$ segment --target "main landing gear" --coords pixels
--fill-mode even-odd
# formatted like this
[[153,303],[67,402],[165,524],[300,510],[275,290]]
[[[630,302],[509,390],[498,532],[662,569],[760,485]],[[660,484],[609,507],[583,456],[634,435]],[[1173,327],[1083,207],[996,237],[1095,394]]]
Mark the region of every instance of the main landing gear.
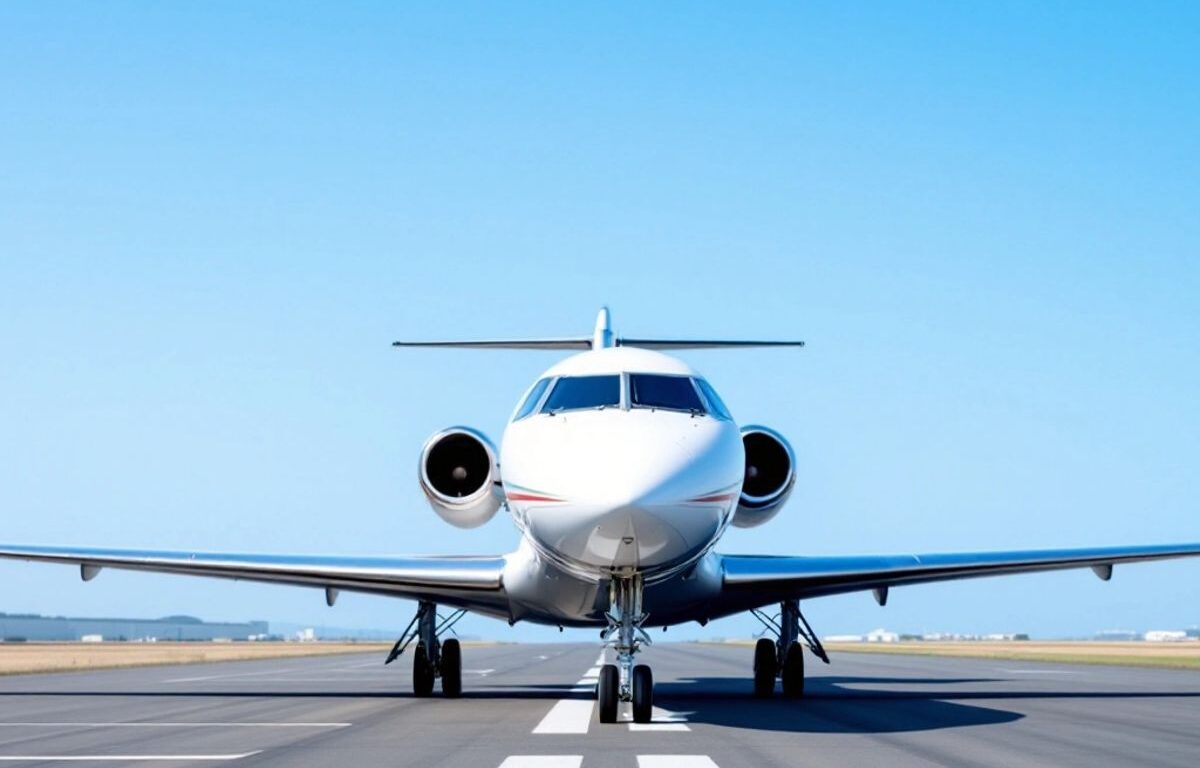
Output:
[[[647,723],[651,722],[653,703],[653,676],[649,665],[633,665],[634,656],[642,643],[650,644],[651,640],[641,626],[649,616],[642,611],[642,579],[640,574],[628,577],[613,577],[610,588],[610,609],[607,615],[609,625],[601,634],[601,638],[616,651],[617,664],[605,664],[601,668],[597,689],[600,723],[617,723],[620,702],[630,702],[634,723]],[[615,635],[615,640],[608,640]]]
[[774,695],[776,677],[781,680],[783,696],[787,698],[801,698],[804,694],[805,680],[803,652],[805,645],[826,664],[830,663],[828,656],[819,640],[800,611],[798,599],[781,602],[780,614],[772,617],[755,608],[752,612],[777,639],[761,638],[756,644],[754,658],[754,696],[761,698],[768,698]]
[[441,678],[442,692],[446,698],[456,698],[462,694],[462,662],[460,642],[454,638],[443,640],[438,639],[465,615],[466,610],[458,610],[446,617],[439,617],[434,603],[421,601],[418,606],[418,612],[392,648],[384,664],[390,664],[403,653],[415,639],[417,644],[413,654],[413,692],[416,697],[427,697],[432,695],[436,678]]

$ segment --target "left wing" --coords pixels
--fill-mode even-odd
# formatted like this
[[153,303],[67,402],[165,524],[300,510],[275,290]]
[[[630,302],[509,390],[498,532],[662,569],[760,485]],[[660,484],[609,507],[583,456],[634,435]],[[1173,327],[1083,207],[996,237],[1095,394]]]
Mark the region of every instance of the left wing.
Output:
[[883,603],[889,587],[980,577],[1090,567],[1104,580],[1110,579],[1113,565],[1136,562],[1200,556],[1200,543],[1154,546],[913,555],[808,557],[727,555],[721,557],[722,588],[720,615],[790,599],[802,599],[857,591],[878,590],[877,597]]
[[0,558],[78,565],[84,580],[90,580],[105,568],[212,577],[321,588],[327,590],[326,597],[331,604],[340,590],[427,600],[503,617],[508,616],[508,602],[502,586],[505,558],[442,556],[420,557],[356,557],[244,554],[0,545]]

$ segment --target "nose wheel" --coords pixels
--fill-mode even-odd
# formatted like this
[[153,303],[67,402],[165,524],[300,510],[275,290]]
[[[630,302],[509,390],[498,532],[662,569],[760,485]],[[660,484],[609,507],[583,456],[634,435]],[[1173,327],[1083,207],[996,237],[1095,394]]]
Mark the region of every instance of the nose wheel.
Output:
[[633,668],[632,681],[632,715],[635,723],[651,723],[653,700],[653,678],[651,668],[646,665],[639,665]]
[[627,696],[622,695],[619,667],[613,663],[602,666],[597,687],[597,694],[600,722],[606,724],[617,723],[621,701],[628,701],[631,706],[632,719],[636,723],[650,723],[652,719],[653,705],[653,676],[651,668],[647,665],[638,665],[632,668]]
[[602,665],[597,690],[599,713],[599,719],[601,723],[616,723],[617,719],[620,699],[619,682],[619,671],[616,665],[612,664]]

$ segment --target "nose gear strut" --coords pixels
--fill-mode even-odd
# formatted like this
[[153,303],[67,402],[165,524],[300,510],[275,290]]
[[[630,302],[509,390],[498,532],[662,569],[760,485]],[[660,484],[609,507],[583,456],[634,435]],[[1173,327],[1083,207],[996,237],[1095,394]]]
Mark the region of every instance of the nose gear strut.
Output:
[[642,627],[649,616],[642,608],[643,581],[640,574],[612,578],[609,591],[609,609],[605,615],[609,626],[600,633],[605,646],[614,647],[618,664],[603,664],[597,690],[601,723],[616,723],[619,702],[631,702],[634,722],[649,723],[652,715],[653,689],[652,673],[648,665],[634,665],[634,657],[643,643],[649,646],[653,642]]
[[385,660],[385,664],[392,664],[416,639],[417,645],[413,655],[413,684],[414,696],[423,697],[432,694],[435,678],[441,678],[443,695],[454,698],[461,694],[461,646],[456,637],[440,641],[441,636],[448,631],[466,614],[465,610],[459,609],[445,617],[437,615],[437,605],[428,601],[419,601],[417,613],[396,642]]

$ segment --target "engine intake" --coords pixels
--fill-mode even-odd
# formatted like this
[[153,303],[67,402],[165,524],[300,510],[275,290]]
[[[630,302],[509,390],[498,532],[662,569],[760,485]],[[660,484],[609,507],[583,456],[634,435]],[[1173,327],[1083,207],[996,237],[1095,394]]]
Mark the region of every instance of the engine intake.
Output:
[[458,528],[475,528],[487,522],[495,515],[502,501],[497,487],[498,469],[495,449],[483,433],[467,427],[453,427],[434,434],[426,442],[421,453],[419,468],[420,485],[435,512],[445,521]]
[[737,527],[745,528],[756,527],[772,519],[790,495],[795,483],[795,456],[790,444],[782,435],[766,427],[758,426],[745,426],[741,431],[745,455],[745,473],[741,496],[732,524]]

